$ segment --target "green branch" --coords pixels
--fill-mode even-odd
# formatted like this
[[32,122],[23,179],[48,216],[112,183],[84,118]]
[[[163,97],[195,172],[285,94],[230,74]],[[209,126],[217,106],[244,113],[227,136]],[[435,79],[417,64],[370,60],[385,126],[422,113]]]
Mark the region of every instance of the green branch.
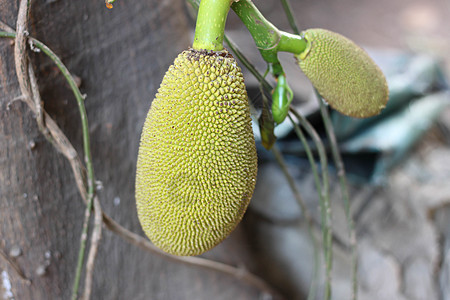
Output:
[[263,16],[252,2],[251,0],[241,0],[237,2],[234,2],[231,7],[247,28],[251,34],[261,54],[266,62],[271,63],[278,63],[277,52],[290,52],[298,55],[306,49],[307,43],[301,36],[292,34],[279,30]]
[[15,32],[10,32],[0,31],[0,37],[9,38],[15,38],[16,36]]
[[194,37],[193,48],[197,50],[203,49],[217,51],[223,50],[223,42],[226,19],[230,8],[230,0],[202,0],[199,7]]

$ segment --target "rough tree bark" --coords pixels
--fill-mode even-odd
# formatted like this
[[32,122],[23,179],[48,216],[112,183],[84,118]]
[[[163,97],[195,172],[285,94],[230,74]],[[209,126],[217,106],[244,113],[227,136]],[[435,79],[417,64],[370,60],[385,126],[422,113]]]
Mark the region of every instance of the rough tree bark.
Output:
[[[191,43],[188,21],[183,1],[168,0],[126,1],[118,0],[113,10],[106,10],[103,0],[89,1],[32,0],[29,33],[45,43],[57,53],[73,74],[81,79],[81,91],[87,94],[86,107],[88,113],[96,178],[102,181],[104,189],[98,192],[103,209],[126,228],[141,233],[135,211],[134,196],[134,174],[140,131],[152,99],[164,73],[177,54]],[[68,163],[39,132],[34,117],[26,105],[19,101],[11,101],[21,95],[15,72],[12,40],[0,39],[0,250],[19,267],[30,282],[21,278],[4,256],[0,256],[0,299],[70,299],[80,236],[84,208]],[[105,229],[95,265],[93,299],[256,299],[258,292],[224,275],[166,261],[128,244]],[[45,108],[56,121],[81,154],[82,146],[81,126],[76,102],[63,78],[52,62],[41,53],[30,53],[32,63],[36,72]],[[243,233],[239,230],[223,244],[206,255],[211,258],[235,265],[248,264],[251,259],[245,244],[241,242]],[[14,28],[19,0],[0,0],[0,20]]]

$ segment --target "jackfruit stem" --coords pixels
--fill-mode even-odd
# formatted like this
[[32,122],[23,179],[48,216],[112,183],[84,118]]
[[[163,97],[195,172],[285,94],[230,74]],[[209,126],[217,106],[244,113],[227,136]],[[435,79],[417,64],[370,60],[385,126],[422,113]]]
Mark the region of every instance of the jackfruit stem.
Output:
[[261,54],[266,62],[271,63],[278,63],[277,53],[281,51],[295,54],[299,54],[306,49],[307,41],[301,36],[292,34],[279,30],[265,18],[252,2],[251,0],[240,0],[233,3],[231,7],[247,28],[251,34]]
[[285,52],[289,52],[295,54],[299,54],[303,52],[306,48],[307,46],[307,41],[301,36],[281,31],[280,30],[281,37],[280,35],[280,40],[278,46],[278,51]]
[[280,32],[272,23],[268,22],[265,18],[252,2],[247,0],[239,0],[241,1],[234,2],[231,7],[241,20],[247,28],[251,34],[254,39],[256,44],[259,49],[268,49],[272,48],[277,45],[280,39]]
[[199,50],[203,49],[208,50],[219,51],[223,50],[223,42],[226,19],[230,8],[231,0],[201,0],[197,17],[193,47],[194,49]]

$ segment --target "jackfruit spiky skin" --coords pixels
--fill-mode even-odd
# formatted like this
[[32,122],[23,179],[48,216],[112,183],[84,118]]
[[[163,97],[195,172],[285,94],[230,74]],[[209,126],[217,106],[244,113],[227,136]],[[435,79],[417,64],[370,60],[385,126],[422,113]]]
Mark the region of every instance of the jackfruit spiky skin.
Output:
[[299,65],[302,70],[325,100],[336,110],[346,115],[359,118],[371,117],[380,113],[387,103],[389,94],[387,83],[383,73],[366,52],[349,39],[337,33],[322,29],[309,29],[301,33],[308,43],[306,50],[297,56]]
[[251,198],[255,186],[257,169],[257,159],[255,143],[251,123],[250,110],[242,73],[235,60],[226,50],[219,52],[189,49],[179,55],[166,73],[149,111],[143,129],[138,157],[136,183],[136,199],[138,216],[144,232],[157,247],[171,254],[184,256],[200,254],[214,247],[233,231],[242,218]]

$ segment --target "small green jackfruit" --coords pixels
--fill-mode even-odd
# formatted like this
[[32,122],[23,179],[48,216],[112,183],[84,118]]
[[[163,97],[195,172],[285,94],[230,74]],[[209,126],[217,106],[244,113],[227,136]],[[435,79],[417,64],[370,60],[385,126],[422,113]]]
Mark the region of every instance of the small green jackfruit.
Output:
[[181,53],[175,60],[166,73],[149,111],[142,132],[137,164],[136,187],[136,199],[138,216],[144,232],[158,248],[175,255],[198,255],[214,247],[233,231],[242,218],[251,198],[255,186],[257,169],[257,155],[251,123],[250,110],[242,73],[234,58],[225,50],[219,52],[189,49]]
[[380,113],[387,103],[389,93],[386,80],[382,72],[366,52],[349,39],[337,33],[322,29],[309,29],[301,33],[307,42],[307,49],[297,56],[299,66],[325,100],[336,110],[346,115],[359,118],[371,117]]

